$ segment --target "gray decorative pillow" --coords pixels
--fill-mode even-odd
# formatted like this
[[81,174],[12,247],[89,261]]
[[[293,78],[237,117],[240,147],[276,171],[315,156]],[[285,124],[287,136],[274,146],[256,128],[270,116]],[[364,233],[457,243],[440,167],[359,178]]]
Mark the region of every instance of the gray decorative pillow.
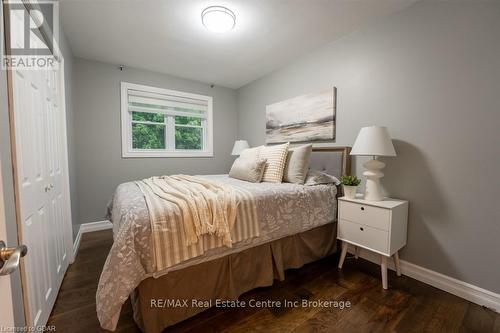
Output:
[[256,183],[261,182],[264,172],[266,165],[266,159],[250,159],[239,157],[234,162],[229,173],[229,177]]
[[310,186],[324,184],[331,184],[340,185],[340,181],[335,177],[326,173],[314,170],[310,170],[307,175],[304,185]]
[[287,182],[299,184],[304,184],[308,171],[309,167],[310,157],[312,150],[312,144],[307,144],[309,145],[305,145],[289,149],[288,151],[286,163],[283,178],[284,181]]

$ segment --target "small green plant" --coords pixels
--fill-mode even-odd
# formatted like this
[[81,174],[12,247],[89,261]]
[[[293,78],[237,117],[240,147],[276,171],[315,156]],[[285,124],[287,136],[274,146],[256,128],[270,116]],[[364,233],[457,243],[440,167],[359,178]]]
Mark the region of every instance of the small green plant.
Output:
[[341,177],[341,184],[347,186],[358,186],[361,182],[361,180],[356,177],[358,176],[345,175]]

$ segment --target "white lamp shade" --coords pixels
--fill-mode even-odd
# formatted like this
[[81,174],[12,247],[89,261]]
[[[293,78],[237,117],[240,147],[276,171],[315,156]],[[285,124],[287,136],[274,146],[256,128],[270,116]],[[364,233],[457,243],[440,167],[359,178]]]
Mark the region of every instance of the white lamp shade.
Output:
[[231,155],[235,156],[239,156],[243,150],[248,149],[249,147],[249,145],[247,141],[245,140],[236,140],[233,147],[231,154]]
[[382,156],[396,156],[396,153],[387,129],[386,127],[374,126],[368,127],[363,127],[360,131],[357,137],[350,154],[353,155]]

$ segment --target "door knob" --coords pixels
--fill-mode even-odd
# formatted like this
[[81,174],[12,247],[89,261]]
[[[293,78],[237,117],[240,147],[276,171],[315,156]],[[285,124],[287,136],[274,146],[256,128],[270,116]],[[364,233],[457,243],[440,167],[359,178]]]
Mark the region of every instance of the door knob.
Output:
[[6,243],[0,240],[0,276],[5,275],[9,275],[19,267],[20,258],[26,255],[28,250],[26,245],[22,245],[15,247],[6,247]]

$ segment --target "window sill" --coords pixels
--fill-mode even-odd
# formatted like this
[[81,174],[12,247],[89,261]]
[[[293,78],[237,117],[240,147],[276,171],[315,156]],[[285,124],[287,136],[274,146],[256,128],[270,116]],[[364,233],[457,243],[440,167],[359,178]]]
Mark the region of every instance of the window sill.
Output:
[[213,151],[200,151],[196,152],[184,151],[169,152],[159,151],[125,151],[121,153],[123,158],[162,158],[166,157],[173,158],[194,158],[201,157],[199,158],[213,157]]

